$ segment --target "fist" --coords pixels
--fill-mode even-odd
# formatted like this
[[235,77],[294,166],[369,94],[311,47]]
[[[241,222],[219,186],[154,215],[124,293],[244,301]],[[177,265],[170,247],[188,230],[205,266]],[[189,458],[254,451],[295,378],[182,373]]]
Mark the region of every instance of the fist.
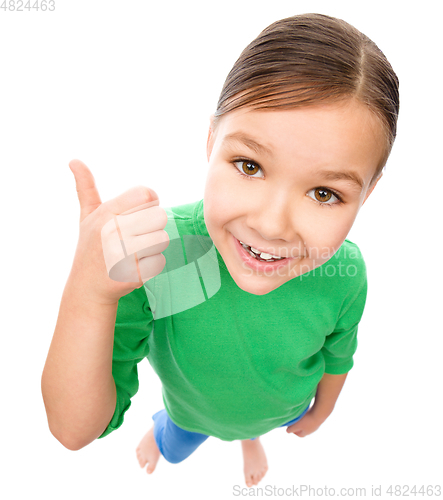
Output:
[[167,215],[164,209],[158,206],[159,200],[153,201],[136,207],[116,216],[105,224],[102,229],[101,235],[104,258],[108,274],[112,280],[120,282],[133,282],[138,281],[144,283],[159,274],[165,266],[165,258],[161,253],[169,246],[169,237],[164,229],[167,223]]

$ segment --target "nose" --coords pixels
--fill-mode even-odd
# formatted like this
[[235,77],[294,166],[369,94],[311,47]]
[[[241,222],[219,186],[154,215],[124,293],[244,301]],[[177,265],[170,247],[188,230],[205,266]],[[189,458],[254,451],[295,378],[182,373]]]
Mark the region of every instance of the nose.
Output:
[[247,221],[248,226],[257,232],[263,240],[273,241],[280,240],[293,243],[297,238],[301,239],[296,226],[296,222],[295,209],[293,205],[281,191],[273,193],[267,197],[266,202],[256,203],[251,203]]

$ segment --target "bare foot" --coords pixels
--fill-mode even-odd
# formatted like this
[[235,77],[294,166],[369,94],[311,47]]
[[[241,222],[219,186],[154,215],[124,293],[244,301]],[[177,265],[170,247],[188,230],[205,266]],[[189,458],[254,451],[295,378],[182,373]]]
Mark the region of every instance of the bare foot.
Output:
[[142,469],[147,463],[149,464],[146,470],[147,473],[150,474],[154,471],[161,454],[155,441],[153,430],[155,430],[153,426],[146,434],[141,441],[138,446],[136,450],[137,458]]
[[244,472],[246,485],[250,487],[253,485],[257,485],[265,475],[268,469],[267,461],[264,449],[258,437],[254,440],[242,440],[242,446],[244,462]]

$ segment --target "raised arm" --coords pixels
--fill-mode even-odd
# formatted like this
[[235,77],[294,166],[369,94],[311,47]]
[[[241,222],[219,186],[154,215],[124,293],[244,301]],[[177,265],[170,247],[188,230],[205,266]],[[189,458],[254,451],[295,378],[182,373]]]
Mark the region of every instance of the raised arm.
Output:
[[[69,164],[75,178],[81,211],[80,218],[80,234],[72,269],[63,293],[57,322],[42,375],[41,384],[42,394],[51,433],[68,449],[78,450],[102,435],[113,417],[119,391],[113,376],[113,364],[114,332],[119,300],[142,286],[144,282],[162,271],[166,259],[161,253],[168,246],[169,238],[164,229],[167,222],[166,212],[161,208],[155,192],[142,186],[131,189],[110,201],[102,203],[91,172],[82,162],[75,160]],[[129,403],[125,402],[122,413]],[[120,388],[120,394],[126,392]]]

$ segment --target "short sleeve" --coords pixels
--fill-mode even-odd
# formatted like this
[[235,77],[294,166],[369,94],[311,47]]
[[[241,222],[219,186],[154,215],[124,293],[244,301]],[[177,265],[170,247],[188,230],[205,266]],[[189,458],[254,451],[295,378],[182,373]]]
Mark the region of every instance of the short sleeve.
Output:
[[347,373],[353,366],[353,356],[357,349],[357,337],[358,327],[363,314],[367,295],[367,280],[366,267],[362,258],[358,266],[358,272],[356,276],[355,282],[350,285],[350,292],[344,303],[334,330],[326,337],[322,352],[325,363],[325,373],[338,375]]
[[117,396],[115,412],[108,426],[98,439],[103,438],[121,426],[124,420],[124,415],[131,405],[131,398],[137,393],[139,386],[137,364],[149,354],[148,339],[153,327],[153,318],[144,286],[120,298],[118,305],[115,325],[112,367],[112,373],[115,383]]

